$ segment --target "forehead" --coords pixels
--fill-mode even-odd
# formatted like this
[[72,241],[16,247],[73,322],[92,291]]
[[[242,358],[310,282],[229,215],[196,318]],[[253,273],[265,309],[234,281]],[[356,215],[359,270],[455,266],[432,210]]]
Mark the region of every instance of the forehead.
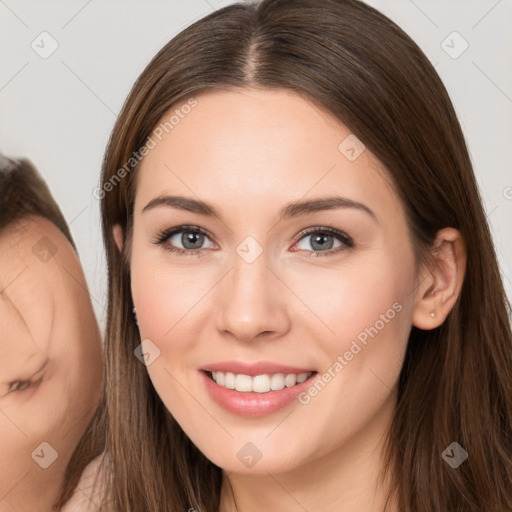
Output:
[[4,308],[8,307],[15,311],[28,323],[30,319],[39,317],[45,313],[53,302],[53,296],[60,284],[57,269],[59,265],[57,259],[64,261],[69,256],[68,252],[71,247],[60,230],[49,221],[40,217],[26,217],[4,229],[0,235],[0,306]]
[[[152,135],[154,146],[145,157],[138,171],[136,202],[138,210],[156,195],[178,190],[190,196],[195,194],[223,206],[245,203],[266,212],[273,203],[278,205],[289,200],[335,192],[357,201],[381,202],[381,208],[396,209],[398,200],[386,171],[380,163],[340,121],[296,93],[286,90],[259,90],[247,88],[224,91],[208,91],[195,96],[196,104],[193,108],[182,108],[186,103],[175,105],[161,120]],[[358,158],[348,158],[345,147],[358,143],[355,149],[362,152]],[[167,122],[176,111],[182,115],[174,115],[173,123]]]
[[0,232],[0,256],[2,263],[0,267],[0,274],[4,279],[8,273],[5,270],[22,264],[26,265],[38,263],[45,263],[51,261],[58,252],[63,243],[63,239],[67,241],[64,236],[54,224],[45,218],[37,216],[26,216],[14,222]]
[[51,330],[55,302],[54,271],[48,261],[44,262],[48,257],[43,258],[43,244],[40,240],[46,240],[47,249],[52,250],[60,244],[59,236],[52,224],[44,219],[34,217],[24,219],[11,225],[0,234],[0,311],[2,326],[0,334],[0,346],[2,350],[0,357],[0,365],[3,371],[15,371],[21,359],[26,358],[30,351],[41,349]]

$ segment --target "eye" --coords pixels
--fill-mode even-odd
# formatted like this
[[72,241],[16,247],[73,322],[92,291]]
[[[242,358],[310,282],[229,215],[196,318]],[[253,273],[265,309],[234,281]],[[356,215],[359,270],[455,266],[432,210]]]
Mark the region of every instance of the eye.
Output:
[[[167,251],[189,256],[194,255],[200,256],[205,249],[216,247],[210,240],[210,247],[203,247],[204,241],[209,241],[209,237],[208,233],[198,226],[180,226],[165,230],[158,235],[157,239],[153,241],[154,244],[163,246]],[[299,247],[299,249],[309,251],[311,247],[313,251],[310,256],[324,256],[320,253],[332,254],[353,247],[354,243],[351,237],[345,233],[336,229],[329,227],[314,227],[308,229],[301,233],[301,237],[297,244],[310,237],[309,247]]]
[[40,376],[37,380],[22,380],[22,379],[14,381],[9,384],[7,394],[12,393],[18,391],[23,391],[29,388],[37,388],[42,381],[44,376]]
[[19,380],[18,380],[11,383],[10,384],[8,388],[8,393],[11,393],[15,391],[22,391],[29,387],[31,383],[29,381]]
[[199,254],[203,249],[215,247],[210,241],[210,247],[203,247],[205,240],[209,240],[208,235],[203,229],[196,226],[180,226],[168,229],[159,234],[157,238],[153,243],[164,246],[165,249],[171,252],[188,255]]
[[353,247],[354,243],[351,237],[345,233],[336,229],[329,227],[316,227],[305,230],[296,245],[304,242],[303,246],[298,249],[309,251],[313,251],[310,257],[324,256],[339,252]]

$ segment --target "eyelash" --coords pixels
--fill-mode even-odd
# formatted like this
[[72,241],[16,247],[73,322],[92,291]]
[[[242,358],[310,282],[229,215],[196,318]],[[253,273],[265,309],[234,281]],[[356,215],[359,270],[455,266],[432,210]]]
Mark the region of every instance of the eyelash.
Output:
[[10,393],[18,391],[22,391],[30,387],[31,383],[28,381],[23,381],[19,380],[10,383],[8,389],[8,393]]
[[[310,257],[319,257],[328,256],[354,247],[354,242],[350,236],[343,232],[328,226],[322,227],[316,227],[308,228],[302,232],[295,243],[299,242],[304,238],[309,235],[317,233],[331,235],[339,240],[343,245],[335,249],[331,249],[326,251],[307,251],[311,253]],[[173,235],[182,232],[202,234],[209,238],[209,234],[204,230],[197,226],[179,226],[162,231],[152,243],[163,246]],[[200,257],[202,253],[205,249],[183,249],[176,247],[169,246],[164,248],[169,252],[187,256],[196,256]]]
[[34,381],[30,380],[19,380],[9,383],[8,389],[8,393],[21,392],[26,390],[26,389],[39,386],[43,379],[43,375]]

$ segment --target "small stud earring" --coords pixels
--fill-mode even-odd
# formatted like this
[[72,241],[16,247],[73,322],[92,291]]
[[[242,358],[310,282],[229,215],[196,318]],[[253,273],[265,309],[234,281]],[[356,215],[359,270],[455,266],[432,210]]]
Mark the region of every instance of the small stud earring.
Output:
[[432,317],[436,316],[435,315],[435,312],[431,312],[430,315]]
[[132,312],[134,316],[134,318],[136,325],[139,325],[138,322],[136,314],[136,309],[134,306],[132,309]]

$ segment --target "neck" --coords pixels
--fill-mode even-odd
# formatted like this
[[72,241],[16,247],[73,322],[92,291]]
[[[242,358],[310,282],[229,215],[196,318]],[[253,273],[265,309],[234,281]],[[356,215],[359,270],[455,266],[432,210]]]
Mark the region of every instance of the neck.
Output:
[[[260,512],[264,510],[280,510],[318,512],[383,512],[389,487],[389,479],[381,481],[383,443],[389,429],[396,403],[396,395],[392,394],[390,398],[363,429],[346,441],[338,449],[304,464],[285,473],[273,474],[269,472],[257,475],[224,472],[219,512]],[[386,512],[396,512],[396,505],[390,501]]]

